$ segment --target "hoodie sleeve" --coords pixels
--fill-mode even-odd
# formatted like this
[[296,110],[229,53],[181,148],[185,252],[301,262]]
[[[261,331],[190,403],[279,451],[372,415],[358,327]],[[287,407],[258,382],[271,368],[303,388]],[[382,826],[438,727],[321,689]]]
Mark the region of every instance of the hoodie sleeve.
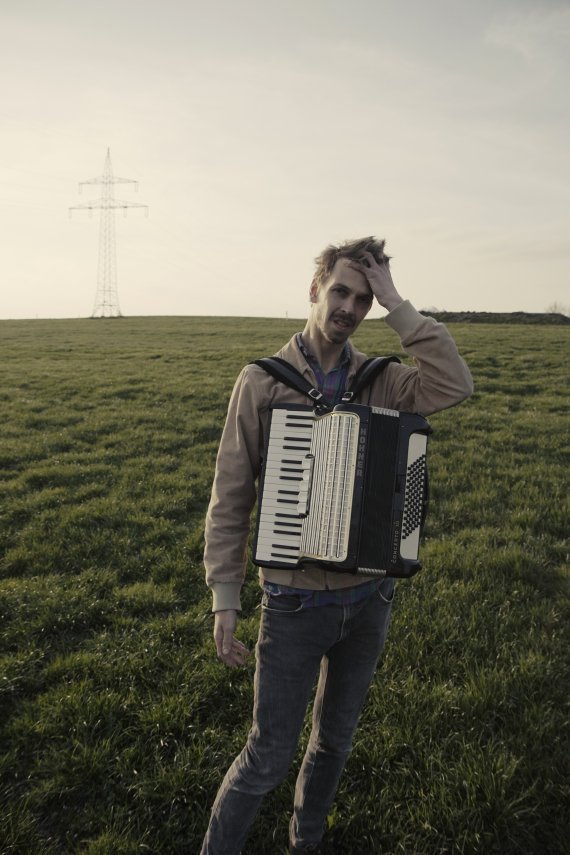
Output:
[[459,353],[456,345],[445,325],[419,313],[406,299],[384,318],[388,324],[400,337],[403,349],[414,358],[415,366],[411,367],[396,364],[388,366],[385,373],[385,393],[387,405],[395,409],[429,415],[459,403],[470,396],[473,391],[473,382],[469,369]]
[[206,518],[204,563],[206,570],[206,581],[213,594],[213,611],[231,608],[240,609],[240,590],[245,576],[247,543],[250,525],[250,517],[256,498],[256,480],[259,474],[262,433],[258,388],[250,376],[251,368],[245,367],[237,379],[229,403],[227,416],[218,451],[215,475],[210,502]]

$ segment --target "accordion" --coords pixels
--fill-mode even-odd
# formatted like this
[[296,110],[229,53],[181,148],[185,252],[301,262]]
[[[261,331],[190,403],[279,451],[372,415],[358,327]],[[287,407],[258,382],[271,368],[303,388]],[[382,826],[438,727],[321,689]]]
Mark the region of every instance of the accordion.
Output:
[[418,558],[420,535],[427,508],[427,439],[431,429],[424,416],[362,405],[340,404],[324,415],[318,415],[311,406],[285,405],[272,408],[261,473],[253,554],[253,563],[267,568],[294,569],[311,563],[333,571],[375,576],[410,577],[422,568]]

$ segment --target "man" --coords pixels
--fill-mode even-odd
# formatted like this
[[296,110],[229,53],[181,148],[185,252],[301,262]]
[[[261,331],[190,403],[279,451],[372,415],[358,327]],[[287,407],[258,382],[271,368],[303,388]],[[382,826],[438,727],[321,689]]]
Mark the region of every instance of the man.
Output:
[[[290,853],[321,852],[323,830],[352,741],[360,711],[387,634],[395,582],[328,571],[315,565],[293,570],[264,569],[259,572],[263,595],[256,664],[253,724],[245,746],[228,771],[215,800],[201,855],[236,855],[240,852],[264,795],[283,781],[294,757],[308,702],[318,674],[311,736],[297,780],[290,829]],[[368,238],[328,247],[317,259],[317,267],[310,289],[310,313],[302,334],[298,334],[276,354],[293,365],[331,401],[338,402],[365,356],[354,349],[349,340],[376,300],[388,311],[386,321],[400,336],[403,348],[415,359],[415,368],[392,362],[356,399],[360,403],[427,415],[458,403],[472,393],[472,378],[445,326],[417,312],[395,289],[383,241]],[[246,561],[246,545],[269,412],[275,404],[308,402],[299,392],[275,380],[257,365],[245,366],[234,387],[219,451],[212,494],[206,522],[205,577],[213,593],[214,635],[218,657],[229,667],[242,666],[249,652],[235,635]]]

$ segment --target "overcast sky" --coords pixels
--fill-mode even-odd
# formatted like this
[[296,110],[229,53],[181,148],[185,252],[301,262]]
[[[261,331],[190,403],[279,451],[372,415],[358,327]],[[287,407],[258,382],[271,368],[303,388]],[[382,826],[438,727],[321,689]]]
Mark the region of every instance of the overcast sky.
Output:
[[67,209],[99,196],[97,185],[78,191],[78,183],[101,175],[109,147],[115,175],[140,181],[138,194],[131,185],[115,185],[116,198],[149,205],[149,217],[138,207],[116,217],[119,302],[125,315],[240,315],[305,317],[314,256],[329,243],[370,234],[386,238],[396,285],[419,308],[546,311],[554,302],[569,308],[570,1],[541,0],[183,0],[0,0],[0,317],[77,317],[91,314],[97,281],[99,214]]

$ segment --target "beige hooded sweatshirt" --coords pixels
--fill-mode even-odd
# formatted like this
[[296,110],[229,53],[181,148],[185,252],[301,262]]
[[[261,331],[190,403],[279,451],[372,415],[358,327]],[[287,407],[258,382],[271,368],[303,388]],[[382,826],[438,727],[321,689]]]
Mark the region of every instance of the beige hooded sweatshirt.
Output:
[[[213,594],[213,611],[241,608],[240,592],[245,576],[251,513],[257,497],[257,485],[270,407],[289,403],[307,404],[307,397],[277,381],[257,365],[247,365],[239,375],[230,398],[227,417],[218,452],[215,476],[206,522],[204,563],[206,570],[206,581]],[[391,362],[380,375],[356,397],[355,403],[429,415],[457,404],[472,394],[473,386],[471,375],[446,327],[433,319],[421,315],[406,299],[384,318],[400,337],[402,347],[415,361],[414,367]],[[365,577],[325,570],[315,565],[307,565],[302,568],[283,570],[260,568],[260,579],[298,588],[319,590],[349,587],[369,581]],[[314,374],[300,351],[294,336],[276,355],[290,362],[312,385],[316,385]],[[353,348],[348,375],[348,386],[359,367],[367,357]]]

